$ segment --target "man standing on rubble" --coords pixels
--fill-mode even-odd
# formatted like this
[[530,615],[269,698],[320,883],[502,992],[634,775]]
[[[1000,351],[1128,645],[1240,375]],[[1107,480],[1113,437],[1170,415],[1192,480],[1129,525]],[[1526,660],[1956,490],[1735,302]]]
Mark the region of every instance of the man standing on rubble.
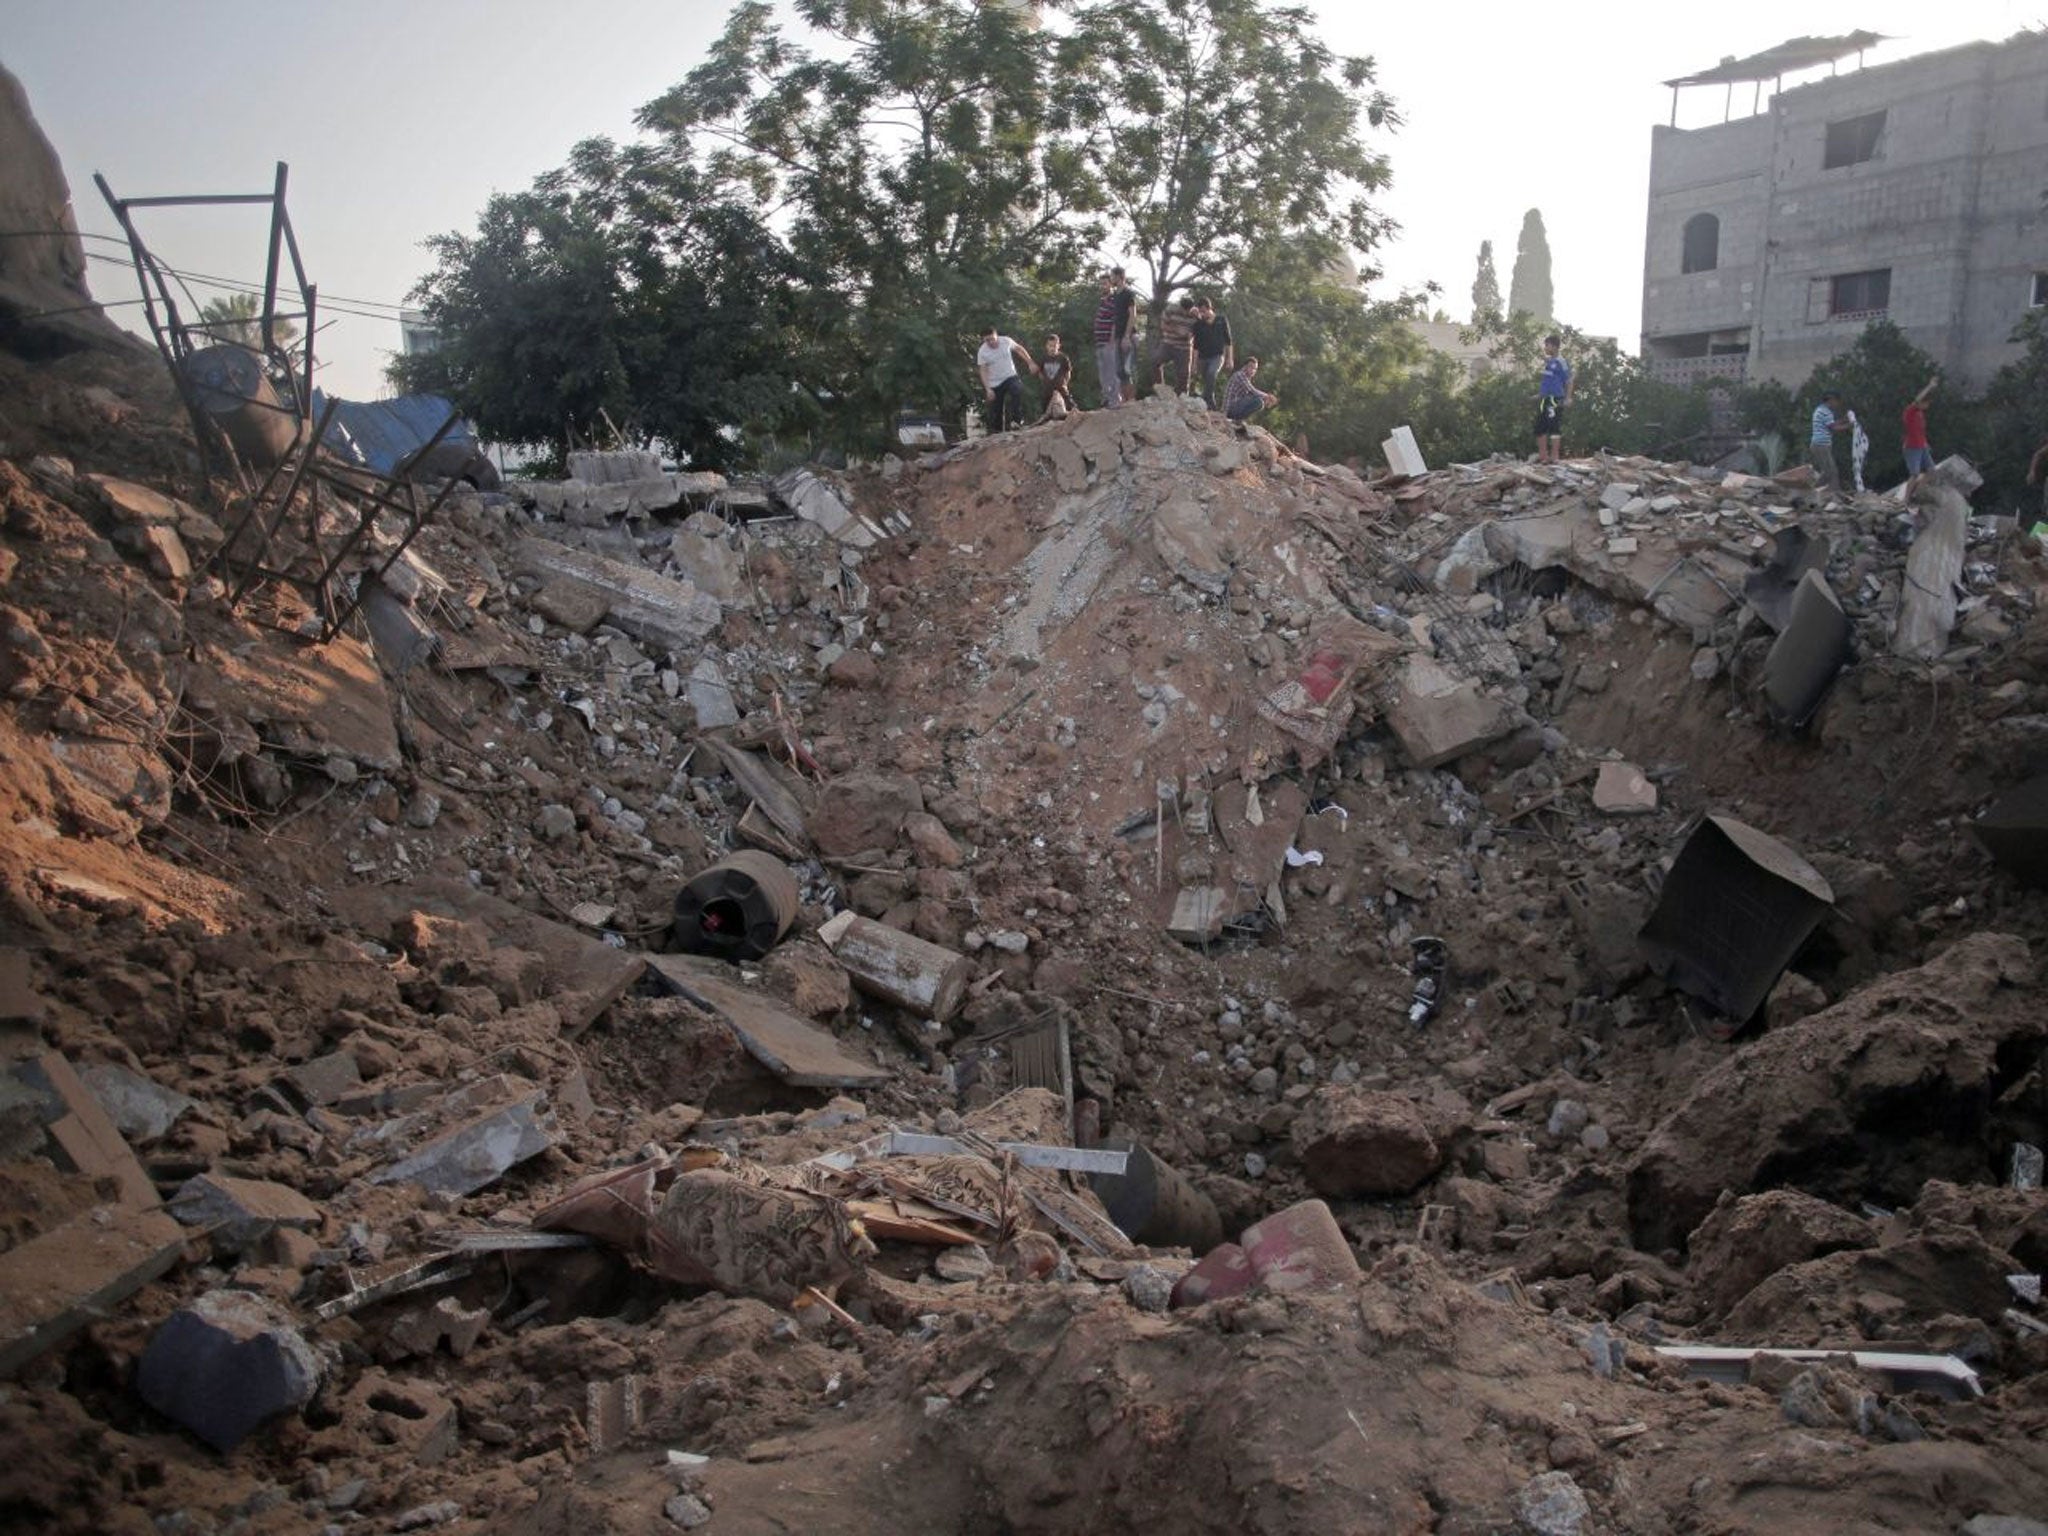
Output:
[[1820,488],[1838,497],[1841,493],[1841,481],[1833,445],[1834,434],[1851,430],[1852,424],[1842,413],[1842,397],[1838,392],[1829,391],[1823,395],[1812,416],[1808,458],[1818,477]]
[[1023,410],[1022,384],[1018,369],[1038,373],[1037,366],[1026,349],[1003,334],[992,324],[985,328],[982,343],[976,354],[976,361],[987,399],[993,405],[991,431],[998,432],[1021,425]]
[[1120,403],[1121,389],[1116,325],[1118,312],[1116,280],[1118,274],[1106,270],[1099,280],[1099,299],[1091,330],[1091,338],[1095,351],[1102,403],[1105,408],[1114,408]]
[[1564,412],[1570,403],[1574,385],[1572,369],[1561,356],[1561,336],[1552,332],[1543,342],[1545,358],[1539,378],[1539,398],[1534,430],[1538,449],[1538,462],[1559,462],[1561,458],[1561,429]]
[[1276,395],[1259,390],[1254,384],[1259,368],[1259,359],[1253,356],[1230,378],[1225,398],[1224,409],[1226,417],[1231,422],[1246,422],[1259,412],[1276,404]]
[[1193,331],[1197,316],[1197,307],[1192,296],[1183,295],[1177,302],[1168,305],[1160,322],[1158,347],[1155,362],[1155,393],[1185,394],[1193,389]]
[[1119,402],[1135,399],[1133,370],[1136,341],[1136,322],[1137,296],[1130,287],[1124,270],[1119,266],[1111,271],[1115,309],[1114,335],[1117,347],[1118,388],[1114,398]]
[[1205,296],[1197,300],[1197,316],[1193,329],[1193,346],[1200,365],[1203,397],[1212,409],[1219,408],[1216,386],[1219,374],[1227,374],[1233,364],[1234,344],[1228,319],[1215,308],[1212,300]]
[[1931,378],[1920,392],[1909,402],[1902,412],[1902,444],[1905,464],[1910,476],[1903,496],[1909,505],[1934,467],[1927,430],[1926,405],[1938,381]]

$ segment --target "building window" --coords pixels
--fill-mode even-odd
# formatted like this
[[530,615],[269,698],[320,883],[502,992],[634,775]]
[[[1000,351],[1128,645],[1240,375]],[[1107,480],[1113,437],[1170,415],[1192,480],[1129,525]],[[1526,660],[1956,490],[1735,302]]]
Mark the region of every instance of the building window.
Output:
[[2030,307],[2041,307],[2048,306],[2048,271],[2033,273]]
[[1886,120],[1886,112],[1880,111],[1866,115],[1827,124],[1823,169],[1835,169],[1876,159],[1879,140]]
[[1682,274],[1688,274],[1712,271],[1717,268],[1718,248],[1718,219],[1715,215],[1704,213],[1693,216],[1684,226],[1682,237]]
[[1889,268],[1835,276],[1830,280],[1829,313],[1831,318],[1886,312],[1888,308],[1891,272]]

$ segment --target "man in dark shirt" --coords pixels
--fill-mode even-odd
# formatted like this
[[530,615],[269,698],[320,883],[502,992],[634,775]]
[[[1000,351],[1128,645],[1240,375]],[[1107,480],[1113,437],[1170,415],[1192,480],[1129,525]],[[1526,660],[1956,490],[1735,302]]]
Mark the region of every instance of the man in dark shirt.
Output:
[[1231,367],[1234,347],[1229,321],[1214,306],[1212,301],[1205,296],[1196,301],[1197,314],[1193,328],[1194,350],[1200,366],[1203,396],[1213,410],[1218,407],[1216,385],[1218,376]]
[[1056,334],[1049,334],[1045,339],[1045,351],[1039,362],[1039,372],[1046,388],[1045,409],[1039,420],[1063,419],[1068,413],[1080,411],[1071,390],[1073,361],[1062,349],[1062,338]]
[[1114,398],[1119,402],[1134,399],[1133,374],[1137,296],[1129,286],[1125,271],[1121,267],[1112,269],[1113,293],[1115,308],[1114,335],[1117,347],[1119,386]]

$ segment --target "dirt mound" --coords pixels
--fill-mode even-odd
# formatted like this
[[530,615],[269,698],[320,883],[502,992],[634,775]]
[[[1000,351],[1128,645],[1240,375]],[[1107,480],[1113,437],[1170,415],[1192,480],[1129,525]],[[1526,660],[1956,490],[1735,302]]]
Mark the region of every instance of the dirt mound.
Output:
[[[1879,499],[1821,506],[1799,485],[1641,461],[1469,465],[1377,485],[1166,399],[859,469],[736,486],[634,453],[578,455],[578,479],[452,497],[334,642],[308,643],[309,594],[277,581],[232,604],[219,556],[234,498],[200,481],[169,391],[84,353],[47,366],[0,355],[0,584],[0,1025],[0,1263],[111,1252],[121,1272],[34,1345],[0,1411],[23,1444],[0,1507],[47,1529],[618,1529],[1005,1530],[1933,1529],[2043,1503],[2043,1348],[1997,1267],[2042,1252],[2040,1194],[1996,1188],[2044,1127],[2026,958],[2048,910],[1984,858],[1967,816],[2038,745],[2048,705],[2033,553],[1972,531],[1957,642],[1934,669],[1890,656],[1908,527]],[[1809,853],[1837,896],[1747,1045],[1726,1045],[1635,944],[1673,856],[1706,811],[1735,814]],[[1156,1311],[1200,1254],[1142,1249],[1108,1224],[1085,1176],[1106,1138],[1142,1145],[1160,1198],[1239,1233],[1323,1189],[1319,1237],[1366,1267],[1355,1289]],[[162,1320],[222,1287],[259,1295],[307,1339],[324,1381],[221,1461],[132,1390]],[[1653,1344],[1777,1341],[1924,1343],[1977,1361],[1990,1397],[1902,1407],[1930,1440],[1888,1442],[1853,1414],[1786,1428],[1783,1385],[1689,1382]],[[1776,534],[1796,526],[1830,539],[1824,567],[1864,647],[1803,736],[1772,728],[1755,700]],[[797,892],[786,941],[744,967],[667,954],[680,886],[736,848],[773,856]],[[188,1187],[229,1208],[219,1232],[164,1231],[158,1202]],[[677,1187],[720,1200],[649,1234]],[[826,921],[849,910],[882,925],[856,947]],[[1836,1396],[1877,1390],[1830,1364]]]
[[1883,979],[1832,1008],[1745,1046],[1705,1076],[1684,1102],[1657,1127],[1633,1161],[1629,1175],[1630,1220],[1639,1244],[1651,1250],[1677,1247],[1723,1192],[1793,1186],[1840,1204],[1868,1196],[1905,1204],[1928,1177],[1994,1177],[2013,1136],[1991,1113],[2005,1092],[2032,1066],[2048,1024],[2032,1000],[2033,962],[2025,944],[2009,936],[1983,933],[1966,936],[1927,965]]

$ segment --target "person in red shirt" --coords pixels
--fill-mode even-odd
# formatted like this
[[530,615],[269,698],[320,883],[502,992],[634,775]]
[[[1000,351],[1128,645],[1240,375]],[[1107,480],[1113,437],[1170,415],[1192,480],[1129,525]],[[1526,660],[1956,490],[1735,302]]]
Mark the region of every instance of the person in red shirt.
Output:
[[1934,466],[1928,439],[1925,407],[1938,382],[1931,379],[1904,409],[1902,415],[1904,460],[1910,475],[1903,498],[1910,504]]

